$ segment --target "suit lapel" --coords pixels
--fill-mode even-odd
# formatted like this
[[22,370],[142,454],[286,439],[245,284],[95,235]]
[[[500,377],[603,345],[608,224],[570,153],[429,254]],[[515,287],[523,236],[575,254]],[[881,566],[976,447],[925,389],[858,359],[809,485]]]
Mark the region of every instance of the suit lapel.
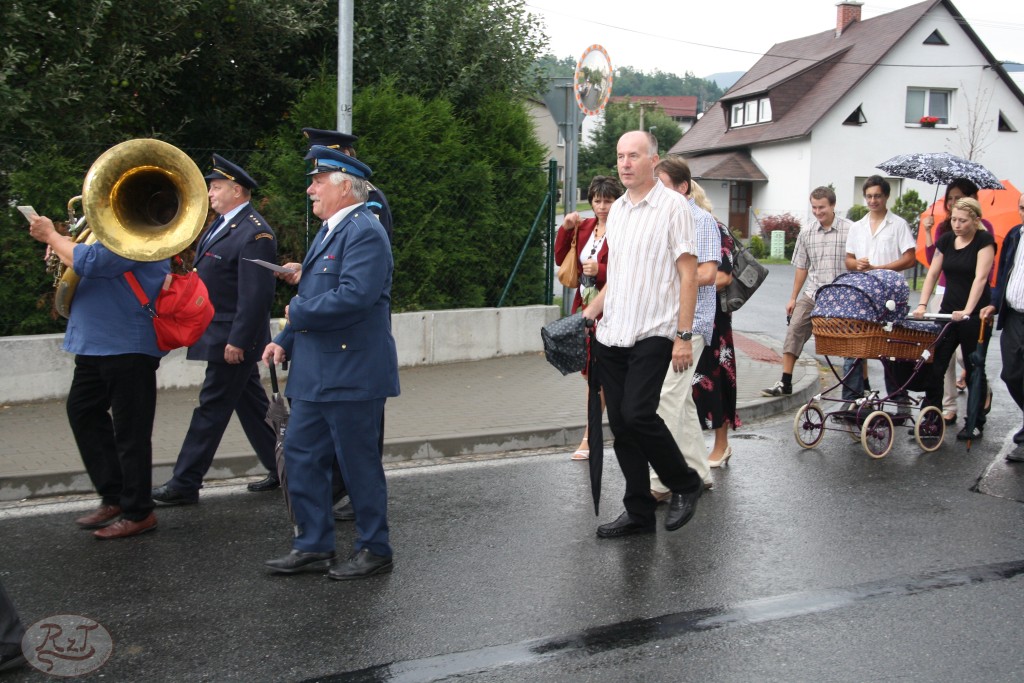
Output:
[[202,254],[197,254],[194,260],[196,264],[209,253],[213,246],[229,235],[230,231],[242,221],[248,215],[249,205],[247,202],[233,217],[230,222],[225,222],[216,235],[204,245],[200,244],[203,248]]

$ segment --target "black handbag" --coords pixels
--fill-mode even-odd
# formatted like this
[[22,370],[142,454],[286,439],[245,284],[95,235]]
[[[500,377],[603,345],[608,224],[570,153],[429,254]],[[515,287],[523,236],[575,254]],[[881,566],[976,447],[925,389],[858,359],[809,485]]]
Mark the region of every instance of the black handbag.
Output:
[[768,275],[768,270],[762,265],[730,230],[734,240],[734,264],[732,274],[732,282],[723,290],[719,294],[721,308],[723,312],[733,312],[740,309],[761,285]]
[[574,314],[551,322],[541,328],[541,332],[546,360],[564,375],[576,372],[580,372],[585,368],[587,360],[586,337],[586,322],[582,315],[582,310]]

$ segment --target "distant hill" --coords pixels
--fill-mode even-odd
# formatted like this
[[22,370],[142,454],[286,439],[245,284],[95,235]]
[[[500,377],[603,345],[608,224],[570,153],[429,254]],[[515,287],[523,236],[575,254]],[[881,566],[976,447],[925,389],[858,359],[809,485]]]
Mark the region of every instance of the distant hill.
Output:
[[735,71],[731,72],[722,72],[703,77],[706,80],[713,81],[724,91],[728,90],[732,85],[742,77],[745,72],[741,71]]
[[1011,62],[1003,62],[1004,69],[1008,72],[1024,72],[1024,64],[1017,63]]

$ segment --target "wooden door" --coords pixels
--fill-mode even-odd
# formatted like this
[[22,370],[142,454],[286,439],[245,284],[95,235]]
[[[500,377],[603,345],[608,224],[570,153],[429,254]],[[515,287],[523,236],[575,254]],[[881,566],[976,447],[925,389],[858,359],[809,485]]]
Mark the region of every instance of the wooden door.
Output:
[[729,190],[730,195],[729,204],[729,227],[744,237],[749,237],[749,211],[752,193],[752,182],[731,182]]

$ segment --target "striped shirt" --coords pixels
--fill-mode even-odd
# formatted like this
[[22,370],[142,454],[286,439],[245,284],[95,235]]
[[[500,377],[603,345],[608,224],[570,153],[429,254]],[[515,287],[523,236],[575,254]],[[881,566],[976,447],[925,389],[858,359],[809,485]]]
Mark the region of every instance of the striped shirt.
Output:
[[814,301],[816,291],[820,286],[831,283],[836,277],[847,270],[845,265],[846,245],[852,222],[845,218],[835,215],[832,225],[826,230],[817,219],[799,233],[791,262],[795,268],[807,270],[807,276],[803,293]]
[[[721,234],[714,216],[697,205],[691,196],[687,200],[694,218],[698,264],[709,262],[721,263]],[[693,333],[702,335],[706,343],[710,343],[714,326],[714,321],[718,303],[718,298],[715,284],[699,286],[693,324]]]
[[1018,312],[1024,312],[1024,249],[1019,242],[1016,250],[1014,262],[1011,267],[1009,277],[1005,286],[1006,289],[1003,295],[1005,303]]
[[684,254],[696,254],[694,221],[684,197],[656,182],[650,192],[634,205],[626,192],[612,205],[607,221],[606,239],[609,250],[606,290],[602,320],[597,329],[597,339],[606,346],[630,347],[640,340],[656,336],[674,339],[678,325],[680,282],[676,268],[676,260]]

